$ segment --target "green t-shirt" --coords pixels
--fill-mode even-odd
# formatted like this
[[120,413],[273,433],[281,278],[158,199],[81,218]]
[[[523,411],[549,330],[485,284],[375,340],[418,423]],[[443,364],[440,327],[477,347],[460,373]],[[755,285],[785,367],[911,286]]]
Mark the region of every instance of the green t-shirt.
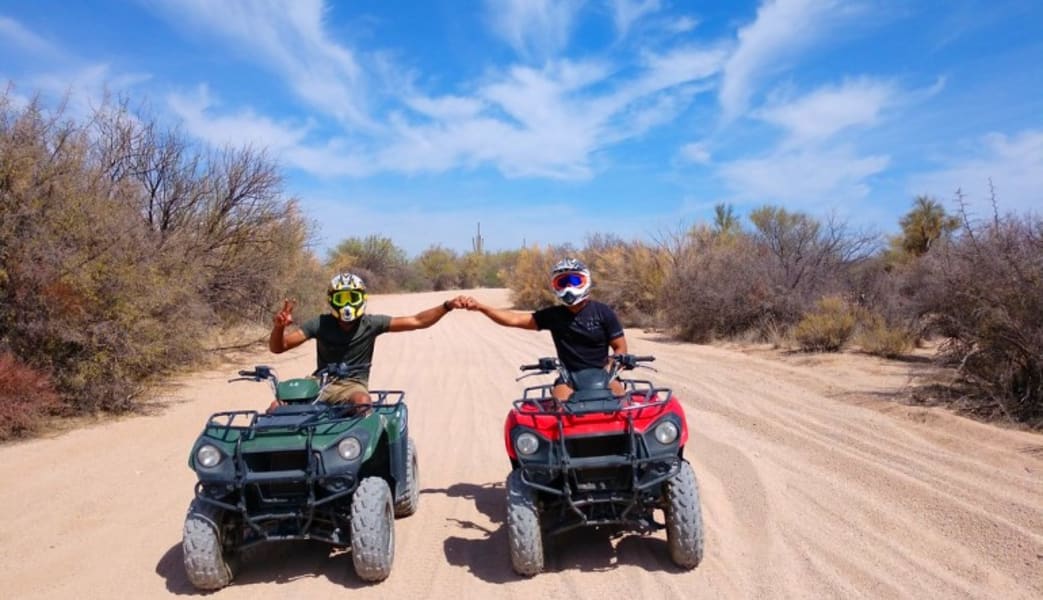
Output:
[[359,318],[355,327],[350,331],[345,331],[339,326],[337,318],[330,314],[323,314],[304,323],[300,328],[308,339],[315,338],[317,351],[317,368],[323,368],[329,364],[342,362],[352,365],[367,364],[355,377],[368,384],[368,380],[376,337],[388,331],[391,319],[389,315],[365,314]]

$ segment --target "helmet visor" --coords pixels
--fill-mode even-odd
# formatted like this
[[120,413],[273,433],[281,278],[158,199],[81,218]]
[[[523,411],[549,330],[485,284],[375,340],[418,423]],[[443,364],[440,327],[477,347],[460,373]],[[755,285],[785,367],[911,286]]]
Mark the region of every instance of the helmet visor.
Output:
[[362,304],[366,298],[365,292],[358,290],[339,290],[329,293],[329,301],[332,306],[336,308],[341,308],[347,306],[357,306]]
[[585,286],[588,281],[588,277],[584,274],[580,272],[565,272],[557,275],[552,278],[552,286],[555,291],[561,291],[570,288],[579,288]]

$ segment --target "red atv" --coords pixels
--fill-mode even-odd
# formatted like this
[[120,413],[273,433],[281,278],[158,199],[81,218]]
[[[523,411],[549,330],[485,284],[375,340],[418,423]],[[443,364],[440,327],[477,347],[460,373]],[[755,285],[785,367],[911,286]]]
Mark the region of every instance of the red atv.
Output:
[[[565,402],[553,398],[550,384],[525,388],[522,399],[515,401],[505,423],[505,444],[513,469],[506,481],[508,538],[513,569],[523,576],[533,576],[544,568],[543,539],[579,527],[611,526],[618,530],[648,533],[665,527],[672,561],[686,570],[698,566],[703,556],[703,528],[697,481],[691,466],[682,456],[688,433],[684,411],[670,389],[655,386],[650,381],[623,379],[625,393],[614,397],[608,384],[622,370],[630,370],[654,356],[614,355],[611,369],[566,370],[556,358],[541,358],[537,364],[521,366],[522,371],[539,371],[518,378],[555,373],[575,391]],[[654,510],[662,509],[666,524],[655,521]]]

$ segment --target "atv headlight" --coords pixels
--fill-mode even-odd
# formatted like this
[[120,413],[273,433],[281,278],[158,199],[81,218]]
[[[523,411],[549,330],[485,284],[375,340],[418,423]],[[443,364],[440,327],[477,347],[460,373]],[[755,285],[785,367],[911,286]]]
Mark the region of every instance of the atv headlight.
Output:
[[654,432],[655,438],[660,444],[667,445],[676,441],[679,433],[678,427],[671,421],[664,421],[656,426]]
[[351,461],[359,457],[362,451],[362,446],[360,441],[354,437],[348,437],[339,442],[337,448],[338,454],[345,460]]
[[205,468],[213,468],[221,461],[222,455],[219,449],[213,445],[209,444],[203,444],[198,449],[196,453],[196,460],[197,464]]
[[528,432],[520,433],[515,440],[515,448],[518,453],[524,455],[532,455],[539,449],[539,438],[535,435]]

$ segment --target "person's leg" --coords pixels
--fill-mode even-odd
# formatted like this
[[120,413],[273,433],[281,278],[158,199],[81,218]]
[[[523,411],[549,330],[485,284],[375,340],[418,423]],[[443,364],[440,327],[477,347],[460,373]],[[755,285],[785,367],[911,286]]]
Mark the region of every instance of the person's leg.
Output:
[[371,400],[366,384],[361,381],[354,379],[341,379],[330,383],[324,389],[322,395],[322,400],[331,404],[341,404],[346,403],[357,404],[369,404]]
[[565,401],[571,396],[573,391],[571,387],[564,383],[556,383],[552,389],[552,395],[556,400]]

